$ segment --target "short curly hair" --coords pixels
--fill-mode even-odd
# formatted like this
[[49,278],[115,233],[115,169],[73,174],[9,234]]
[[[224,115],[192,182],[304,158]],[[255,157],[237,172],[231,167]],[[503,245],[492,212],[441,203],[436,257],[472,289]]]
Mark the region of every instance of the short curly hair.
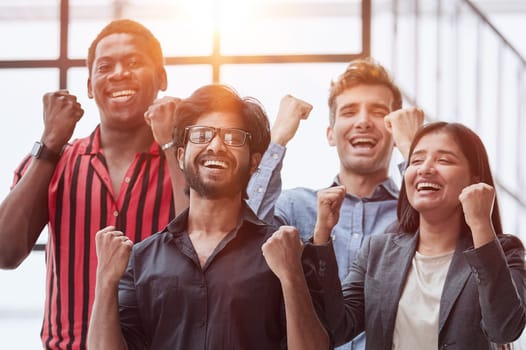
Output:
[[128,19],[119,19],[111,22],[102,29],[91,44],[88,50],[87,65],[90,76],[92,71],[92,67],[95,57],[96,48],[99,42],[104,38],[110,35],[120,33],[130,34],[131,35],[144,38],[146,41],[148,48],[147,52],[152,59],[158,71],[162,71],[164,68],[164,57],[160,43],[157,38],[153,35],[151,31],[141,24],[135,21]]

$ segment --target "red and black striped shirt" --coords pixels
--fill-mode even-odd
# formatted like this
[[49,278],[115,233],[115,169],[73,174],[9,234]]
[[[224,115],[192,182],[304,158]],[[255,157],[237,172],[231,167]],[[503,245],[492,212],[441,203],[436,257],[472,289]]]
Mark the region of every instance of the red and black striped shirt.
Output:
[[[173,204],[171,182],[166,159],[157,144],[153,143],[148,152],[137,154],[133,162],[126,173],[119,193],[114,195],[108,170],[100,143],[100,132],[98,126],[89,137],[75,141],[66,148],[58,164],[50,184],[48,193],[49,221],[48,225],[49,235],[46,251],[46,298],[45,311],[41,335],[43,346],[47,349],[85,349],[88,325],[94,297],[95,275],[97,262],[95,246],[95,233],[102,228],[111,225],[124,232],[132,241],[137,242],[164,228],[174,216],[175,212]],[[30,162],[29,158],[20,165],[15,174],[15,184],[19,180]]]

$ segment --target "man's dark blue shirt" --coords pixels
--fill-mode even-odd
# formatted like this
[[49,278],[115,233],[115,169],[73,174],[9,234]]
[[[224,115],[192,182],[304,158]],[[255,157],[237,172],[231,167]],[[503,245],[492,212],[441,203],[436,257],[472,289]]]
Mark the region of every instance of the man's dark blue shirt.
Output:
[[222,240],[202,268],[188,234],[188,211],[183,212],[162,231],[135,245],[127,270],[119,285],[119,303],[121,327],[129,349],[179,349],[183,350],[252,349],[257,350],[286,349],[286,329],[283,299],[280,283],[268,266],[262,254],[261,247],[276,229],[258,219],[248,207],[244,206],[238,227],[232,231]]

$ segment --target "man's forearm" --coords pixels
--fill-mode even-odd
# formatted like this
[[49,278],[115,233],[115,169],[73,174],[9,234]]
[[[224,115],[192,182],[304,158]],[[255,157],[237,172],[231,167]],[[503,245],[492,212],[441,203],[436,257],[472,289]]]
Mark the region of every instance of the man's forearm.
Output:
[[20,180],[3,201],[0,205],[0,268],[9,269],[16,268],[25,258],[31,251],[38,237],[48,221],[48,190],[50,181],[55,170],[55,164],[45,160],[36,160],[32,159],[32,163]]
[[176,156],[176,149],[172,147],[164,151],[165,153],[171,179],[173,195],[175,212],[176,216],[178,215],[188,207],[189,203],[188,196],[184,192],[186,184],[184,174],[179,167]]
[[247,202],[250,207],[259,218],[273,224],[274,218],[274,208],[282,189],[281,174],[281,170],[286,150],[284,147],[271,143],[263,156],[257,172],[253,174],[247,187],[248,198]]
[[306,282],[305,277],[301,274],[281,283],[285,302],[288,350],[318,350],[329,349],[330,344],[328,335],[317,316]]
[[127,350],[127,346],[124,340],[121,329],[120,324],[118,306],[118,291],[117,286],[101,286],[102,283],[97,283],[94,302],[90,322],[88,334],[88,349],[113,350]]

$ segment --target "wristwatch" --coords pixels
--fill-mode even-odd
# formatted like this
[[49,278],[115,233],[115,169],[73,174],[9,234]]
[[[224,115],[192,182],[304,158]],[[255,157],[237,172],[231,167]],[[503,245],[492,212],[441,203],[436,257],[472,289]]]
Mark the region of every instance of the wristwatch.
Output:
[[53,151],[47,147],[46,146],[46,145],[39,141],[36,141],[33,146],[31,153],[32,156],[37,159],[41,159],[53,162],[53,163],[57,163],[59,160],[61,156],[61,152],[59,153]]

